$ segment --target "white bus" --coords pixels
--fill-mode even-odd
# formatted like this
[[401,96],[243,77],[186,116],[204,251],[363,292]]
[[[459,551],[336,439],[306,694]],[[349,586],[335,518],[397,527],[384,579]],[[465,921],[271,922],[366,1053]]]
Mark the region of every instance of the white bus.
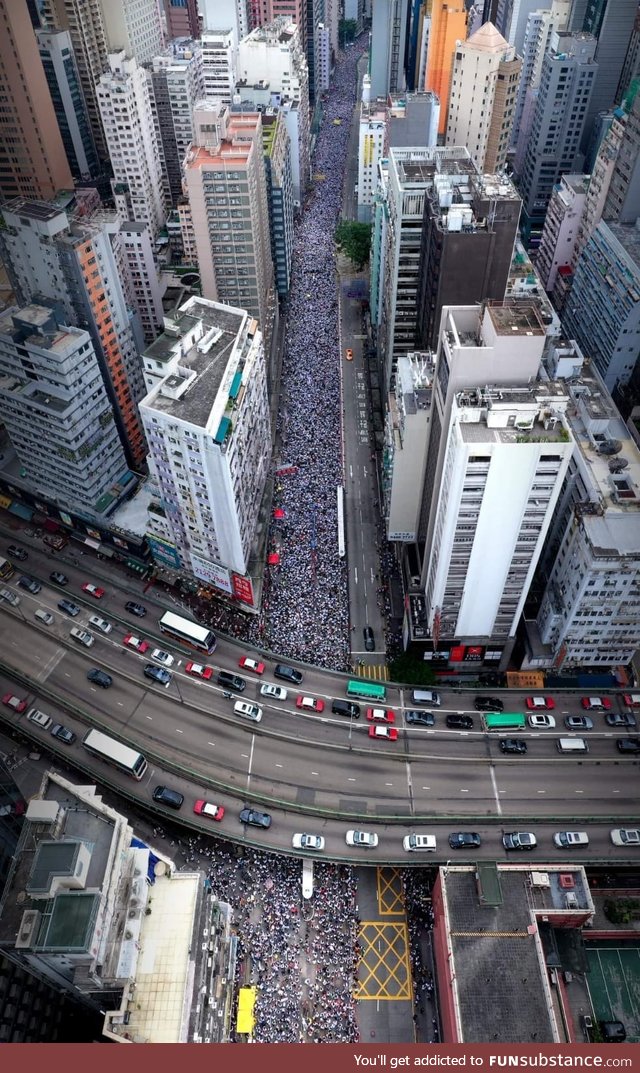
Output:
[[96,729],[90,729],[83,739],[82,743],[85,749],[93,755],[112,765],[139,780],[143,777],[147,767],[147,762],[143,755],[134,749],[127,746]]
[[212,653],[216,646],[216,638],[214,633],[209,629],[172,612],[165,612],[159,621],[160,630],[165,634],[208,654]]

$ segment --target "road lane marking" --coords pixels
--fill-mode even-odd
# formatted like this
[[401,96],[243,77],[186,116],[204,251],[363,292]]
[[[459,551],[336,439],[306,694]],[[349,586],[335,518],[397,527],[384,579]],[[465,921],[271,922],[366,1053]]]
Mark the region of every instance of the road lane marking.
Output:
[[490,770],[490,775],[493,788],[494,792],[494,797],[496,810],[498,815],[502,814],[501,808],[501,804],[499,798],[499,794],[500,792],[497,785],[496,776],[493,766]]

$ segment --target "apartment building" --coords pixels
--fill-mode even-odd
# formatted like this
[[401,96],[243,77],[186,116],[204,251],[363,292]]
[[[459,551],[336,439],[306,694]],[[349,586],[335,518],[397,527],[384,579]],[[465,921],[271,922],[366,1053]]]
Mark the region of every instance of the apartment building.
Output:
[[207,29],[202,32],[199,44],[202,58],[202,68],[203,90],[199,96],[210,99],[216,98],[230,105],[237,77],[237,45],[234,34],[231,29],[213,30]]
[[[525,109],[530,122],[533,95],[539,83],[543,59],[549,46],[551,35],[554,30],[566,31],[569,13],[570,0],[553,0],[547,9],[539,7],[528,14],[524,36],[521,49],[517,49],[517,54],[522,58],[522,64],[516,97],[510,142],[513,149],[518,143]],[[526,146],[526,137],[521,151],[523,157]]]
[[264,349],[256,321],[244,310],[193,297],[165,322],[165,331],[144,353],[145,374],[150,390],[139,405],[150,448],[149,469],[158,489],[158,501],[149,514],[148,537],[155,557],[217,589],[253,600],[251,579],[247,573],[256,535],[259,513],[269,469],[271,442]]
[[151,342],[162,328],[163,320],[163,310],[159,276],[148,225],[135,221],[124,221],[119,228],[121,246],[126,264],[126,277],[131,281],[134,304],[140,320],[145,344]]
[[547,210],[540,245],[536,258],[536,269],[546,291],[553,292],[559,267],[570,265],[573,258],[585,207],[590,179],[587,175],[562,175],[559,184],[554,188]]
[[36,31],[38,48],[48,84],[70,171],[76,181],[90,181],[99,175],[100,167],[86,107],[73,54],[70,35],[67,31],[52,31],[40,29]]
[[467,25],[467,10],[464,0],[449,0],[445,3],[434,3],[432,6],[426,62],[424,89],[437,95],[440,102],[440,121],[438,133],[444,137],[446,133],[453,59],[457,40],[465,40]]
[[381,489],[383,501],[383,511],[387,526],[387,540],[397,542],[416,541],[419,505],[415,489],[422,487],[428,440],[433,381],[435,368],[432,353],[413,352],[399,357],[395,385],[389,393],[385,422],[381,477]]
[[199,43],[188,38],[173,43],[167,52],[154,58],[151,68],[151,82],[155,111],[168,183],[168,195],[174,209],[182,195],[183,164],[189,146],[193,140],[193,110],[197,101],[205,96],[203,70],[203,54]]
[[[627,113],[617,108],[609,129],[601,142],[588,183],[582,218],[578,227],[578,234],[571,261],[571,267],[574,272],[585,245],[602,217],[608,198],[609,189],[620,150],[628,117]],[[557,308],[561,309],[564,301],[557,301]]]
[[248,6],[248,0],[198,0],[198,7],[202,22],[202,31],[231,30],[235,47],[250,31],[257,23],[251,21]]
[[291,145],[282,114],[277,110],[268,109],[262,115],[263,142],[269,213],[269,219],[272,255],[274,265],[276,289],[280,297],[286,296],[290,288],[294,233],[294,207],[291,158]]
[[200,21],[198,7],[198,0],[164,0],[164,9],[166,18],[167,32],[168,39],[188,38],[195,39],[200,36]]

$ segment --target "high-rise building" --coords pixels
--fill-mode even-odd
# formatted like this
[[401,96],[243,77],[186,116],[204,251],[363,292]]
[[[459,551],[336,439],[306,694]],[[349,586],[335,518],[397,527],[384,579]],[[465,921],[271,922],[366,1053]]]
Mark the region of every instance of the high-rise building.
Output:
[[0,232],[0,249],[16,295],[21,305],[28,305],[39,295],[61,304],[65,323],[86,329],[91,338],[129,465],[136,470],[143,468],[146,450],[137,404],[145,391],[137,340],[139,327],[124,293],[112,242],[119,229],[119,221],[115,221],[111,232],[98,221],[69,219],[66,212],[51,204],[15,198],[1,209],[5,226]]
[[515,106],[511,137],[511,148],[518,147],[515,159],[515,170],[518,171],[523,159],[532,119],[533,107],[540,79],[543,59],[551,45],[552,33],[556,31],[563,32],[567,29],[569,0],[552,0],[548,9],[537,9],[530,14],[527,20],[522,50],[522,65]]
[[123,51],[109,55],[109,73],[102,74],[97,89],[97,96],[114,176],[112,184],[114,195],[119,195],[123,200],[122,214],[125,218],[147,223],[154,239],[166,220],[166,207],[163,194],[161,151],[152,114],[150,81],[151,75],[133,59],[128,59]]
[[32,304],[23,308],[11,307],[0,315],[0,414],[21,466],[21,477],[32,491],[63,509],[76,511],[93,520],[102,520],[115,509],[123,495],[129,493],[132,476],[128,470],[123,447],[114,422],[111,404],[90,336],[87,331],[64,324],[60,308]]
[[373,7],[370,51],[369,72],[371,79],[371,93],[373,97],[384,97],[390,93],[401,93],[406,87],[405,68],[405,54],[407,46],[407,40],[409,16],[409,0],[391,0],[384,4],[376,3]]
[[233,95],[237,74],[237,47],[233,32],[229,30],[207,30],[203,31],[199,42],[202,56],[202,68],[203,90],[202,97],[219,99],[225,103],[230,103]]
[[508,44],[491,23],[486,23],[467,41],[458,41],[454,56],[445,145],[465,145],[479,171],[493,173],[504,169],[508,149],[521,68],[521,61],[516,55],[514,47]]
[[35,198],[53,198],[60,190],[72,188],[73,181],[33,28],[25,0],[0,0],[0,93],[3,103],[0,113],[0,196],[5,199],[20,195]]
[[[614,220],[622,224],[633,223],[640,217],[640,94],[635,96],[631,109],[623,124],[623,129],[618,152],[614,165],[603,211],[603,217],[607,220]],[[619,109],[616,115],[617,122],[623,122]]]
[[76,181],[89,181],[99,175],[100,167],[86,107],[73,54],[70,36],[67,31],[52,31],[41,29],[36,31],[39,52],[49,87],[70,170]]
[[540,245],[536,258],[536,269],[546,291],[552,292],[555,285],[558,269],[571,263],[578,238],[580,226],[585,206],[590,177],[583,175],[563,175],[553,192],[547,210]]
[[262,116],[265,167],[267,187],[272,255],[274,264],[276,289],[281,298],[289,292],[293,254],[294,226],[294,210],[291,157],[291,145],[282,114],[276,110],[267,110]]
[[555,9],[556,14],[564,24],[568,19],[572,0],[527,0],[498,0],[495,18],[492,20],[503,37],[515,48],[517,55],[521,56],[523,53],[528,21],[532,14],[541,14]]
[[148,538],[157,557],[228,593],[236,592],[246,577],[256,535],[260,508],[269,470],[271,442],[264,348],[255,320],[244,310],[193,297],[165,322],[165,332],[144,352],[145,375],[152,386],[140,406],[149,444],[149,469],[158,489],[159,501],[149,515]]
[[169,40],[180,38],[188,38],[195,39],[200,36],[200,21],[198,9],[198,0],[164,0],[164,9],[166,17],[167,33]]
[[424,87],[426,91],[434,92],[438,96],[440,103],[440,119],[439,134],[444,135],[446,131],[449,101],[449,96],[453,59],[457,41],[466,39],[467,12],[464,0],[449,0],[446,2],[433,4],[430,25]]
[[635,19],[616,95],[616,101],[623,101],[633,83],[638,77],[640,73],[640,6],[639,7]]
[[195,139],[185,162],[185,184],[189,201],[203,294],[205,298],[246,309],[258,321],[269,353],[275,313],[274,271],[271,250],[261,119],[259,113],[232,113],[221,102],[200,101],[194,112]]
[[202,28],[206,31],[213,31],[222,30],[231,32],[234,40],[234,44],[237,49],[239,41],[247,35],[254,26],[263,24],[259,21],[254,23],[250,19],[250,14],[248,10],[248,0],[198,0],[199,11],[202,21]]
[[145,223],[133,221],[123,221],[119,229],[121,248],[126,265],[126,274],[131,282],[131,286],[135,308],[139,316],[145,343],[151,342],[162,328],[163,320],[163,308],[157,267],[153,251],[149,227]]
[[174,42],[171,48],[161,56],[155,57],[151,70],[151,81],[158,127],[162,144],[162,155],[164,159],[171,202],[174,208],[182,194],[183,164],[189,146],[193,139],[193,107],[205,94],[202,65],[202,52],[198,43],[187,38],[179,42]]
[[102,8],[108,49],[109,52],[124,52],[127,57],[135,60],[141,65],[149,62],[165,48],[160,14],[161,4],[156,0],[98,0]]
[[[623,138],[628,116],[622,109],[616,109],[612,123],[599,148],[588,184],[582,218],[579,225],[577,238],[571,261],[572,272],[574,271],[583,250],[594,229],[602,217],[607,200],[610,186]],[[564,304],[564,297],[556,287],[554,298],[556,308],[561,309]]]

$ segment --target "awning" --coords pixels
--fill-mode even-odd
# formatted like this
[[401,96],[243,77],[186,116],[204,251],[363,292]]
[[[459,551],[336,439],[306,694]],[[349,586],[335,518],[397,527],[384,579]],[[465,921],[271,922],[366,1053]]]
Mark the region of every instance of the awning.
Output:
[[100,542],[93,539],[94,538],[86,537],[84,539],[84,544],[90,547],[95,550],[100,550]]
[[30,508],[17,501],[13,501],[8,509],[10,513],[14,514],[23,519],[31,522],[33,515],[33,510]]
[[280,560],[279,554],[274,552],[269,554],[267,560],[269,565],[275,565],[279,564]]
[[238,1006],[236,1028],[237,1032],[242,1034],[251,1035],[255,1025],[254,1009],[257,997],[257,988],[253,987],[244,987],[239,989]]

